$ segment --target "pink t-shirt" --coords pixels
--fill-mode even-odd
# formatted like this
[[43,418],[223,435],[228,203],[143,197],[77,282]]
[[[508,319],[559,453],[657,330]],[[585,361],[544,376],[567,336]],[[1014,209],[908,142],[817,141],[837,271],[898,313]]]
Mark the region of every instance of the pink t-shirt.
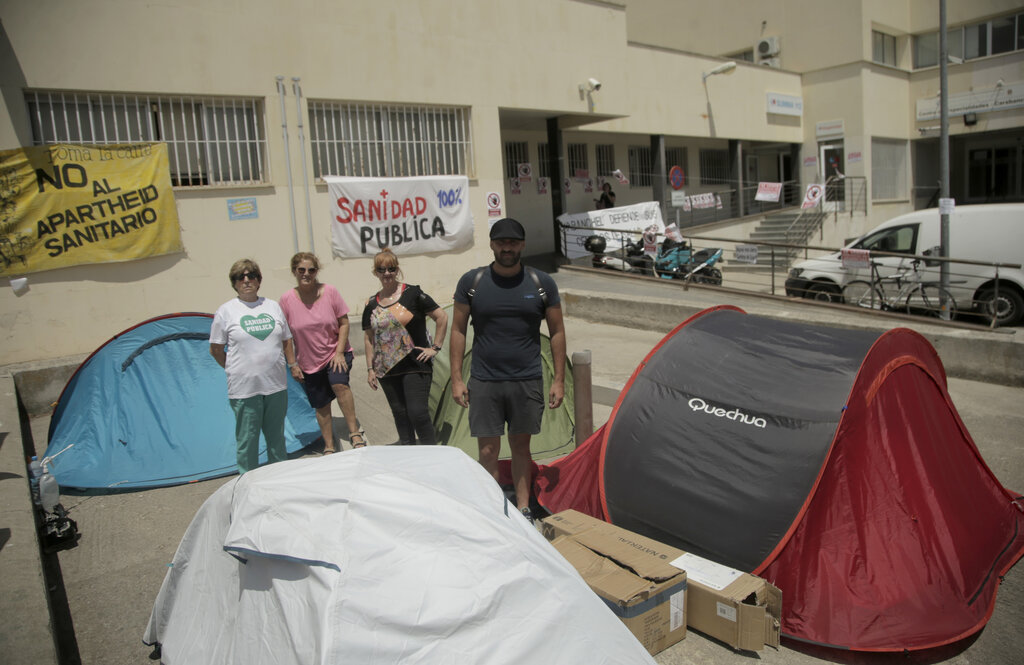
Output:
[[[331,285],[323,284],[321,295],[311,306],[307,306],[302,302],[294,288],[284,292],[279,302],[292,332],[300,369],[307,374],[316,372],[325,367],[337,351],[339,326],[338,319],[347,316],[349,309],[339,292]],[[347,338],[345,344],[345,351],[353,350]]]

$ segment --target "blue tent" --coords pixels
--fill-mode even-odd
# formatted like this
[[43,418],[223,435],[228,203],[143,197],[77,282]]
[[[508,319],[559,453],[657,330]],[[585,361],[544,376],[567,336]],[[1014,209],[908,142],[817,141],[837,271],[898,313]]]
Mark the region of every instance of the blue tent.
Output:
[[[111,338],[88,357],[67,382],[51,418],[46,455],[53,455],[75,444],[52,461],[49,468],[61,486],[75,488],[148,488],[173,485],[236,473],[234,417],[228,402],[226,375],[209,354],[210,314],[183,313],[166,315],[145,321]],[[318,426],[301,386],[289,377],[289,402],[286,430],[287,451],[295,452],[321,437]],[[261,461],[266,459],[265,441],[261,438]]]

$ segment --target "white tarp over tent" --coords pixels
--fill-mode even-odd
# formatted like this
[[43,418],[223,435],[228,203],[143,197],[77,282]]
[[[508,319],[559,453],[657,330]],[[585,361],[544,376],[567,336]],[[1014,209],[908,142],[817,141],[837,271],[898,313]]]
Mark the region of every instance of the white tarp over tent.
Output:
[[187,529],[159,593],[143,641],[162,644],[162,662],[169,665],[238,664],[257,665],[464,663],[655,663],[641,645],[545,539],[505,499],[499,487],[479,464],[457,447],[371,447],[325,457],[293,460],[259,468],[225,484],[204,503]]

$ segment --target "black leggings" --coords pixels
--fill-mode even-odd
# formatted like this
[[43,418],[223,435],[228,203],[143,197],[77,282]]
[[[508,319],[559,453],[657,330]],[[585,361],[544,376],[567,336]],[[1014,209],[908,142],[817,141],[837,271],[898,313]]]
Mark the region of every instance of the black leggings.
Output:
[[431,386],[432,375],[428,373],[405,373],[393,377],[387,376],[378,379],[391,408],[399,438],[399,443],[403,445],[413,445],[417,443],[424,445],[436,445],[435,432],[428,408],[428,398]]

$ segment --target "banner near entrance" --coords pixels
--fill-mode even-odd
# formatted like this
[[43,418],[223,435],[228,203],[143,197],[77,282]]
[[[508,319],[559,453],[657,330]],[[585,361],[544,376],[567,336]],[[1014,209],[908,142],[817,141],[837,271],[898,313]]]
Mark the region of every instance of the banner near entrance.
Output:
[[472,245],[473,227],[468,195],[468,178],[464,176],[427,176],[403,178],[361,178],[325,176],[331,200],[332,249],[335,256],[344,257],[372,256],[385,247],[390,247],[396,255],[406,255],[449,251]]
[[25,274],[84,264],[118,262],[181,251],[180,229],[170,179],[166,145],[162,143],[113,145],[81,145],[57,144],[0,151],[0,276]]
[[822,185],[814,183],[807,185],[804,199],[801,206],[802,209],[811,208],[817,205],[823,196],[824,190]]
[[[567,258],[572,259],[590,255],[583,247],[584,240],[591,235],[599,235],[606,238],[609,250],[618,249],[622,240],[636,240],[639,236],[635,234],[621,234],[613,231],[632,231],[641,232],[653,225],[657,227],[659,234],[665,230],[659,205],[654,201],[631,205],[573,214],[562,214],[558,218],[564,240],[563,250]],[[596,231],[585,227],[599,227],[606,230]]]

